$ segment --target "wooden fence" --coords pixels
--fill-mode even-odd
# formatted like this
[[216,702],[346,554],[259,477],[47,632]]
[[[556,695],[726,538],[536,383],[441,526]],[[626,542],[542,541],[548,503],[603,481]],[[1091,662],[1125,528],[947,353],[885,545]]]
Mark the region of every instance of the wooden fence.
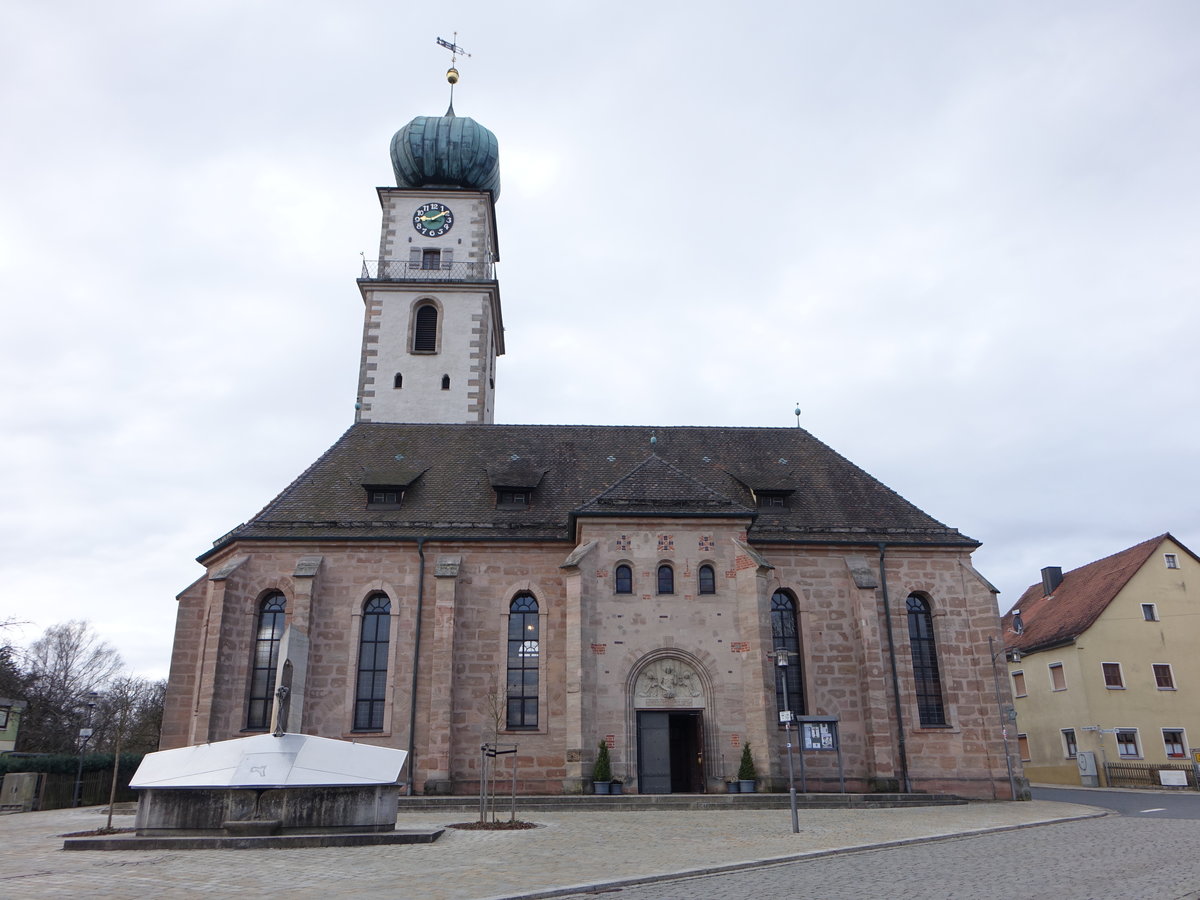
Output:
[[1104,764],[1107,785],[1111,787],[1134,788],[1163,788],[1158,772],[1165,770],[1185,772],[1189,789],[1199,790],[1193,767],[1188,764],[1153,764],[1120,762]]

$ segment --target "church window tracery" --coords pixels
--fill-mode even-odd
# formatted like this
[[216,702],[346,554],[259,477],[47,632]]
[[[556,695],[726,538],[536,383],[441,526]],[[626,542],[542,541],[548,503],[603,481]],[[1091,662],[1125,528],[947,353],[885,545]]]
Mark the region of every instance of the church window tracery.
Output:
[[261,730],[269,727],[277,669],[279,649],[284,629],[286,605],[286,599],[281,592],[275,591],[264,597],[259,607],[252,665],[247,730]]
[[921,726],[944,726],[946,722],[931,609],[927,600],[915,592],[907,598],[906,606],[919,719]]
[[633,594],[632,579],[632,568],[627,564],[619,564],[614,571],[614,592],[617,594]]
[[657,572],[657,592],[660,594],[674,594],[674,571],[671,565],[664,563],[659,566]]
[[383,729],[387,678],[391,603],[384,593],[375,593],[364,602],[360,634],[355,706],[353,729],[357,731],[379,731]]
[[531,593],[520,593],[511,601],[509,609],[506,700],[506,724],[508,729],[532,729],[538,727],[539,672],[540,660],[540,628],[538,603]]
[[780,654],[786,654],[787,666],[776,666],[776,695],[777,709],[781,711],[788,709],[796,716],[807,715],[803,687],[803,675],[796,602],[790,591],[778,590],[773,593],[771,600],[771,616],[773,649],[777,659]]

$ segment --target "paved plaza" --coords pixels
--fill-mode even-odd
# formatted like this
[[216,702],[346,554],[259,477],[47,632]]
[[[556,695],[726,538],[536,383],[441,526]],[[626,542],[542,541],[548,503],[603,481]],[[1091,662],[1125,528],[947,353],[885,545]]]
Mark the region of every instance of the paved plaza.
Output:
[[[1099,810],[1075,804],[1035,801],[1024,803],[996,802],[932,808],[803,811],[798,834],[792,834],[789,810],[641,811],[637,812],[545,811],[523,816],[542,827],[523,831],[462,831],[450,829],[434,844],[349,848],[206,851],[62,851],[62,834],[102,827],[106,817],[100,807],[0,816],[0,896],[8,898],[73,897],[127,898],[217,896],[358,897],[445,900],[547,896],[688,872],[718,871],[851,849],[1010,829],[1101,814]],[[401,813],[399,828],[436,827],[472,819],[462,812]],[[114,826],[132,826],[132,814],[114,819]]]

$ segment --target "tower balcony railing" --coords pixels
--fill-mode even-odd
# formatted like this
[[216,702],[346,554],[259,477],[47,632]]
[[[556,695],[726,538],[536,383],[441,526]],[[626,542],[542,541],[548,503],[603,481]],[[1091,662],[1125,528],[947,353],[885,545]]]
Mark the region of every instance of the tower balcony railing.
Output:
[[360,279],[374,281],[407,281],[426,282],[449,281],[481,282],[495,280],[493,263],[465,261],[441,262],[432,266],[422,261],[414,261],[393,259],[375,260],[364,259]]

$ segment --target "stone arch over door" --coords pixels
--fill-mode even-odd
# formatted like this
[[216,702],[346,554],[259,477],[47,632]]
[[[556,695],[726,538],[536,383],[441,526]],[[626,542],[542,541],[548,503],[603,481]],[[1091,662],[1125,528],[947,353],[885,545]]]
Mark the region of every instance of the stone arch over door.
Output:
[[705,719],[714,706],[712,679],[706,666],[691,653],[667,647],[648,654],[631,667],[626,688],[628,734],[633,736],[633,775],[640,793],[701,793],[717,774],[714,755],[716,727]]

